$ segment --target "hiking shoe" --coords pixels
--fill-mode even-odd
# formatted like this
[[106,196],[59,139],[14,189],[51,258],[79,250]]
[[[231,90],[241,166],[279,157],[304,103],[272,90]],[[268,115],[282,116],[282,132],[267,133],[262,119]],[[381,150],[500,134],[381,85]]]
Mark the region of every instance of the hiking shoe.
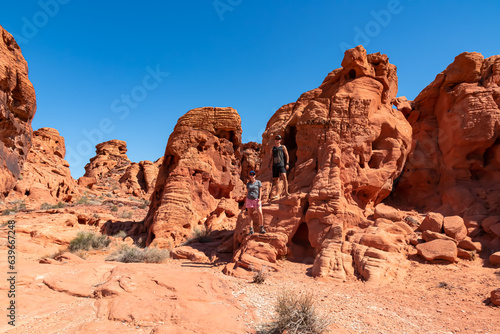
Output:
[[260,227],[260,232],[259,233],[261,234],[265,234],[266,232],[266,231],[263,225]]
[[250,227],[249,232],[248,234],[251,235],[255,234],[254,233],[254,231],[253,227]]

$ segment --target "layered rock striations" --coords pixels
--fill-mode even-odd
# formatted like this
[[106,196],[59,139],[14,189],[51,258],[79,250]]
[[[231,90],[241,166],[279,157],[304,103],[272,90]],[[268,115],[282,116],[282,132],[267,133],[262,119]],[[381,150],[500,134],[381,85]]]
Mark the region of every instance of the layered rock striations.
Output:
[[500,141],[500,56],[495,56],[485,59],[481,54],[465,52],[461,54],[420,93],[412,103],[412,108],[406,108],[404,112],[413,129],[412,150],[393,197],[396,202],[424,211],[437,211],[447,215],[459,215],[467,219],[476,220],[492,215],[498,215],[500,204]]
[[162,165],[160,169],[148,214],[143,227],[148,232],[147,245],[153,242],[160,247],[170,247],[177,246],[188,238],[196,228],[213,228],[212,224],[217,223],[221,227],[226,223],[228,229],[233,229],[239,203],[243,200],[245,193],[244,185],[240,178],[241,168],[239,148],[241,144],[241,119],[235,109],[205,107],[191,110],[179,119],[168,141]]
[[21,172],[23,164],[30,149],[32,134],[31,122],[36,110],[36,101],[34,88],[29,80],[27,63],[22,54],[20,48],[12,36],[0,26],[0,197],[5,197],[13,187]]
[[[379,53],[367,55],[362,46],[346,51],[341,67],[330,73],[319,87],[305,93],[294,103],[288,104],[279,109],[270,120],[263,135],[261,172],[258,178],[262,181],[268,198],[272,175],[270,167],[271,152],[275,135],[281,135],[290,155],[290,167],[288,178],[291,195],[278,201],[271,201],[263,207],[265,224],[270,235],[276,235],[270,244],[278,247],[260,247],[264,250],[260,254],[256,249],[266,243],[261,236],[247,237],[243,214],[236,229],[234,263],[226,267],[226,272],[237,275],[244,269],[258,268],[267,262],[274,263],[283,253],[296,258],[308,258],[314,262],[313,275],[345,277],[346,269],[359,257],[358,271],[363,264],[364,255],[370,247],[343,247],[347,229],[370,224],[367,219],[373,212],[373,208],[391,193],[394,180],[398,177],[404,165],[411,146],[411,128],[401,112],[391,107],[397,92],[397,82],[396,67],[388,62],[388,57]],[[256,247],[248,247],[248,243],[255,243]],[[351,257],[356,252],[355,260]],[[383,250],[387,253],[394,250]]]
[[68,162],[64,159],[66,152],[64,139],[57,130],[50,128],[41,128],[33,133],[33,143],[22,171],[21,175],[14,188],[9,194],[7,199],[11,200],[20,199],[27,199],[35,202],[52,204],[60,201],[69,202],[73,200],[80,192],[76,182],[71,175]]

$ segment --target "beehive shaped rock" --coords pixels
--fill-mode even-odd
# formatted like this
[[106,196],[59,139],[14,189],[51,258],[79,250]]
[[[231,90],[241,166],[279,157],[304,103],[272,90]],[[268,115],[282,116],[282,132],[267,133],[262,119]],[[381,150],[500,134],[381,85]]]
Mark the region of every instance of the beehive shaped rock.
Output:
[[[234,207],[238,207],[237,202],[244,200],[245,190],[244,185],[240,178],[241,166],[239,155],[239,148],[241,144],[241,120],[236,110],[228,108],[203,107],[189,111],[179,119],[168,141],[162,165],[159,172],[149,211],[145,220],[144,227],[148,234],[147,244],[155,243],[158,247],[170,247],[177,246],[193,233],[195,228],[205,228],[205,222],[217,220],[220,224],[224,224],[226,215],[231,218],[236,216]],[[234,228],[234,221],[228,229]],[[213,219],[216,215],[220,219]]]

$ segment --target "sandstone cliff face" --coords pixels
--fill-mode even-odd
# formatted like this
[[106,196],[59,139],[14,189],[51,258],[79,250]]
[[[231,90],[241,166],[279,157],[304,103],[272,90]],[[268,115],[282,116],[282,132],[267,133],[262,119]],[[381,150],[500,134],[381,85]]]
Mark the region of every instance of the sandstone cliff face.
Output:
[[[388,62],[387,56],[379,53],[367,55],[363,47],[359,46],[346,52],[342,67],[329,74],[319,88],[306,92],[294,103],[288,104],[279,109],[270,120],[263,135],[261,172],[258,178],[263,182],[267,198],[271,179],[271,152],[275,135],[281,135],[290,155],[289,188],[292,195],[277,201],[272,201],[263,207],[265,224],[270,232],[262,241],[262,236],[245,237],[248,227],[244,226],[244,213],[240,219],[235,235],[235,248],[239,248],[234,255],[234,263],[226,267],[226,272],[237,275],[244,269],[254,268],[275,263],[278,257],[284,253],[290,256],[314,261],[313,275],[318,276],[324,275],[345,277],[345,267],[353,261],[351,254],[358,254],[360,265],[368,247],[348,248],[341,252],[347,228],[368,225],[367,216],[372,215],[374,207],[390,194],[394,180],[399,176],[411,146],[411,128],[401,112],[392,108],[391,102],[396,99],[397,87],[396,67]],[[268,250],[259,252],[257,247],[248,247],[251,242],[271,245]]]
[[8,199],[12,200],[17,199],[28,199],[35,202],[52,204],[60,201],[69,202],[79,193],[76,182],[71,176],[68,162],[64,159],[66,151],[64,138],[60,136],[57,130],[50,128],[41,128],[33,133],[33,143],[22,171],[21,176],[13,189],[9,194]]
[[32,133],[31,123],[36,110],[36,101],[34,88],[28,78],[28,67],[19,47],[13,37],[0,26],[0,197],[6,196],[9,191],[14,187],[16,181],[20,174],[23,164],[30,149]]
[[[244,185],[240,179],[241,166],[239,158],[239,148],[241,144],[241,119],[235,109],[205,107],[191,110],[179,119],[168,141],[162,165],[160,169],[154,192],[151,198],[151,204],[144,226],[148,233],[147,244],[154,242],[159,246],[170,247],[179,245],[197,228],[209,223],[225,224],[225,217],[234,217],[238,207],[238,201],[242,201],[245,194]],[[228,228],[234,227],[234,223],[229,222]]]
[[413,129],[412,151],[393,197],[396,202],[408,205],[424,211],[436,210],[446,215],[458,215],[477,220],[478,216],[498,215],[500,204],[500,138],[500,55],[484,59],[480,53],[462,53],[441,73],[437,75],[435,80],[422,91],[413,102],[413,108],[405,110],[406,116]]

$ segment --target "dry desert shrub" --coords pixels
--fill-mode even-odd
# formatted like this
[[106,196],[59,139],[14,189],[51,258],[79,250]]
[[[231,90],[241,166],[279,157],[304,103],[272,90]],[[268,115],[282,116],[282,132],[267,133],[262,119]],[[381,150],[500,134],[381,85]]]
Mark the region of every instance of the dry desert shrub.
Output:
[[263,284],[269,275],[269,271],[267,267],[263,265],[259,271],[254,270],[253,282],[259,284]]
[[270,324],[264,325],[262,329],[257,333],[262,334],[281,334],[285,332],[289,334],[319,334],[326,333],[328,327],[331,323],[331,321],[318,313],[315,306],[313,294],[308,292],[303,293],[299,293],[288,291],[283,291],[277,298],[275,306],[276,320]]
[[105,259],[109,261],[114,261],[126,263],[160,263],[169,258],[170,254],[168,250],[162,250],[155,248],[149,248],[141,249],[135,246],[123,245],[121,247]]
[[78,233],[76,238],[70,241],[68,248],[70,252],[74,253],[80,250],[88,251],[92,249],[99,249],[106,248],[111,242],[107,235],[99,235],[93,232],[86,231],[78,232]]

